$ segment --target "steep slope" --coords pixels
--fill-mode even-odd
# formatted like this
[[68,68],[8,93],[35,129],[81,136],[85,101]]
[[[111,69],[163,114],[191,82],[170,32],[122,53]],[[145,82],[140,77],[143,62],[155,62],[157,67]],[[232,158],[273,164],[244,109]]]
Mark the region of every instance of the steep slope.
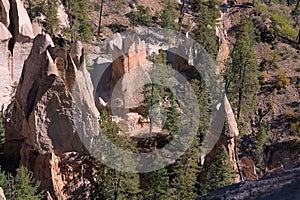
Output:
[[283,200],[300,199],[300,168],[295,168],[297,169],[290,170],[283,173],[261,179],[257,181],[248,181],[222,188],[210,193],[207,195],[198,198],[197,200],[207,200],[214,199],[227,200],[234,199],[238,200],[247,199],[262,199],[260,200],[279,199]]

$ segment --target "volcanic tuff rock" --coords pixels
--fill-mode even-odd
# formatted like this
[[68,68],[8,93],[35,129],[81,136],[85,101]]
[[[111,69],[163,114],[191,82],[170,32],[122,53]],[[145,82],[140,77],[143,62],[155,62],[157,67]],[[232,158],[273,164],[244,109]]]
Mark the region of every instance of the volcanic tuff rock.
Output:
[[6,200],[6,198],[4,194],[3,190],[0,186],[0,200]]
[[[64,49],[55,48],[49,35],[38,35],[34,40],[32,49],[29,56],[24,65],[22,76],[18,85],[15,98],[4,114],[6,134],[5,155],[12,160],[16,160],[15,154],[20,154],[20,165],[24,165],[34,172],[34,175],[37,180],[41,180],[42,187],[48,189],[53,199],[65,199],[71,194],[77,193],[84,184],[87,187],[92,187],[94,181],[93,176],[86,176],[86,173],[91,173],[95,171],[95,163],[91,162],[76,168],[76,165],[71,164],[72,157],[80,157],[87,152],[82,142],[83,140],[87,145],[90,137],[98,134],[98,123],[97,119],[99,115],[94,103],[93,92],[93,87],[85,65],[83,49],[81,42],[76,42],[72,48],[71,53],[67,53]],[[63,171],[64,165],[72,166],[70,170]],[[86,159],[94,160],[87,155]],[[71,188],[72,183],[77,185]],[[83,195],[92,195],[84,193]]]
[[21,75],[23,65],[29,54],[31,49],[34,36],[31,23],[28,15],[22,1],[18,0],[13,0],[10,2],[7,0],[1,0],[0,4],[2,11],[2,15],[0,25],[0,44],[1,48],[0,61],[1,82],[0,93],[1,93],[0,100],[0,107],[4,103],[8,103],[13,87],[17,85],[18,82]]

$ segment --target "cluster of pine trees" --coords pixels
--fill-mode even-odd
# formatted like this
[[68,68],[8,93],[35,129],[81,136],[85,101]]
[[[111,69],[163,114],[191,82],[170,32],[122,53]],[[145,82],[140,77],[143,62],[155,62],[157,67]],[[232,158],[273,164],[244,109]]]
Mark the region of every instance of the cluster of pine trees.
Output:
[[[119,171],[108,167],[99,162],[100,173],[98,180],[98,191],[101,199],[152,199],[193,199],[202,194],[205,194],[217,188],[234,183],[234,174],[231,168],[227,149],[223,146],[219,149],[216,157],[212,165],[208,169],[204,169],[200,163],[200,149],[203,138],[208,128],[210,120],[210,115],[208,95],[199,75],[193,78],[191,82],[199,102],[199,108],[202,112],[200,117],[198,133],[194,139],[193,143],[183,155],[171,165],[152,172],[140,174],[133,174]],[[158,115],[151,116],[151,112],[148,112],[153,105],[160,103],[166,108],[166,117],[164,127],[169,133],[169,141],[177,132],[180,124],[180,113],[178,108],[176,95],[172,93],[169,89],[158,84],[146,84],[144,90],[145,99],[143,103],[146,109],[145,116],[148,116],[150,120],[150,128],[149,132],[151,132],[151,123],[154,123]],[[109,116],[107,110],[102,110],[100,124],[102,129],[112,142],[123,149],[130,150],[136,152],[139,148],[137,144],[130,138],[119,134],[118,126],[113,122]],[[165,79],[168,74],[172,78],[172,66],[167,65],[166,54],[164,51],[160,50],[158,55],[154,54],[147,58],[154,63],[153,69],[154,77],[159,77],[163,75]],[[169,103],[165,105],[166,98]]]
[[60,7],[59,1],[55,0],[49,0],[45,1],[41,0],[25,0],[24,3],[27,10],[30,18],[32,21],[38,18],[42,19],[42,16],[45,16],[42,22],[44,29],[44,31],[54,38],[58,35],[56,34],[59,33],[66,38],[72,41],[77,40],[81,40],[86,41],[91,39],[92,35],[92,28],[91,23],[88,17],[90,9],[89,7],[89,3],[83,0],[62,0],[61,4],[62,3],[68,16],[69,27],[62,29],[59,27],[58,10],[59,5]]
[[[39,200],[43,198],[44,196],[44,192],[39,190],[40,182],[36,182],[33,177],[33,174],[26,168],[22,166],[16,170],[16,175],[14,176],[1,170],[1,164],[0,167],[0,186],[3,190],[7,200],[22,200],[26,199],[35,200]],[[0,111],[0,155],[2,158],[4,144],[5,142],[5,132],[2,121],[2,114]]]

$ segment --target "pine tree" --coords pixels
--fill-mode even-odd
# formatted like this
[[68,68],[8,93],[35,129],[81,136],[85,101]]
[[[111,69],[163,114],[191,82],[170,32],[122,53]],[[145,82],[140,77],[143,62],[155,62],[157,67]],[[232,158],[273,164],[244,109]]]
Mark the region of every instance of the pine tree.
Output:
[[259,73],[255,55],[254,50],[255,41],[254,38],[254,30],[253,25],[249,18],[244,18],[237,36],[237,40],[234,46],[234,48],[231,54],[231,58],[232,60],[227,69],[225,73],[226,87],[229,99],[232,105],[236,115],[240,128],[241,133],[245,133],[251,118],[252,118],[256,109],[256,94],[259,89],[259,84],[258,77]]
[[258,131],[256,142],[256,164],[258,165],[262,165],[263,163],[264,153],[264,149],[267,139],[268,135],[267,132],[269,131],[270,127],[267,123],[268,122],[262,122],[260,126],[259,133]]
[[90,21],[88,17],[89,9],[89,4],[87,1],[83,0],[64,0],[63,3],[66,9],[66,11],[68,15],[70,26],[70,28],[67,28],[65,31],[70,37],[72,41],[79,40],[87,40],[91,39],[92,35],[92,27],[90,23]]
[[11,199],[18,200],[39,200],[43,198],[44,197],[43,192],[39,192],[38,189],[40,185],[40,181],[35,182],[33,177],[33,173],[31,172],[26,168],[22,166],[16,170],[16,176],[14,177],[11,176],[12,182],[11,189],[12,193],[11,195]]
[[215,159],[208,169],[205,176],[201,181],[201,182],[199,190],[201,194],[205,194],[218,188],[230,185],[230,184],[234,183],[234,172],[230,165],[230,160],[229,155],[225,147],[222,145],[218,150]]
[[171,177],[173,177],[171,181],[171,187],[174,192],[173,191],[172,199],[180,200],[183,199],[194,199],[198,196],[197,191],[197,184],[198,186],[197,178],[199,175],[200,170],[199,163],[200,152],[199,151],[199,139],[196,137],[193,143],[190,148],[186,151],[184,155],[179,158],[174,164],[170,166],[170,173]]
[[133,27],[137,26],[138,24],[149,27],[152,26],[153,21],[152,20],[152,16],[151,9],[149,7],[145,7],[141,5],[138,5],[136,9],[137,10],[132,10],[131,12],[127,14],[127,16],[130,22]]
[[46,1],[46,6],[44,3],[43,10],[43,14],[44,14],[46,18],[43,24],[44,27],[46,32],[52,36],[54,36],[55,31],[59,28],[58,23],[59,20],[58,19],[57,13],[58,9],[58,1],[54,0],[50,0]]
[[204,2],[200,0],[198,2],[198,10],[199,14],[196,21],[196,26],[193,31],[192,33],[196,41],[203,46],[203,47],[214,59],[217,57],[218,49],[218,39],[215,32],[216,26],[216,19],[218,18],[219,12],[214,1],[211,0],[207,2]]
[[180,115],[178,106],[176,100],[176,96],[175,94],[171,92],[169,95],[170,99],[169,101],[170,105],[167,109],[165,125],[164,128],[167,128],[165,129],[169,130],[171,136],[176,134],[179,128],[180,122]]
[[25,0],[24,3],[26,9],[27,9],[30,19],[33,20],[37,17],[45,16],[45,20],[42,22],[45,32],[46,32],[52,36],[54,36],[55,31],[59,28],[58,23],[58,18],[57,14],[58,10],[58,1],[56,0],[49,0],[45,1],[41,0]]
[[161,18],[161,26],[162,28],[171,29],[175,29],[176,27],[175,21],[177,17],[178,19],[179,14],[177,10],[178,5],[176,1],[174,0],[165,0],[163,1],[164,7],[163,11],[162,9]]
[[[166,168],[161,168],[161,169],[151,172],[145,174],[142,177],[144,181],[143,182],[145,183],[142,189],[141,199],[148,200],[156,199],[161,200],[165,200],[170,198],[169,189],[170,189],[169,184],[169,177],[168,172]],[[154,165],[155,164],[160,167],[159,159],[156,159]]]
[[[98,190],[100,199],[106,200],[133,199],[137,199],[138,192],[139,188],[139,176],[138,174],[123,172],[111,168],[105,165],[106,164],[99,163],[99,174],[97,178]],[[106,110],[102,110],[100,124],[102,131],[100,134],[105,134],[109,138],[109,142],[113,143],[120,148],[125,150],[134,151],[135,149],[135,144],[127,137],[118,135],[119,129],[116,123],[113,123]],[[104,157],[108,157],[112,162],[118,162],[118,157],[121,156],[119,151],[115,152],[111,151],[109,155],[104,155]],[[132,162],[129,157],[127,162]]]

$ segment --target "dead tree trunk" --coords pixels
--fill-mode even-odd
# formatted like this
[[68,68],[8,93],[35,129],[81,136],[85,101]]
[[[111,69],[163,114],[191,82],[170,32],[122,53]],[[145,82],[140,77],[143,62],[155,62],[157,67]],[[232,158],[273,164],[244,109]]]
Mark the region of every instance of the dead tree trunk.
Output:
[[101,2],[99,14],[99,18],[98,31],[98,36],[102,35],[101,34],[102,19],[103,11],[103,6],[104,0],[101,0]]

